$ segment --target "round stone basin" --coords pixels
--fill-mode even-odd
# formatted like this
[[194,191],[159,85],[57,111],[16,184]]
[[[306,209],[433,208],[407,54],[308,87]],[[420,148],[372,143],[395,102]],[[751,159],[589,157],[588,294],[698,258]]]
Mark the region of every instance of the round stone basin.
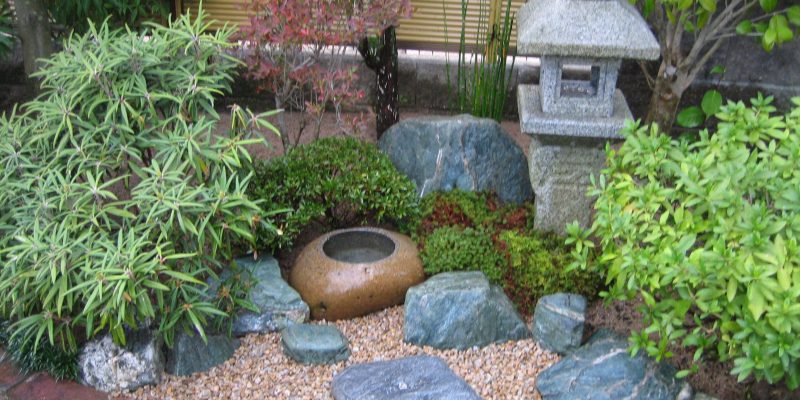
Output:
[[303,249],[291,271],[289,281],[310,308],[312,319],[338,320],[361,316],[403,303],[407,289],[422,282],[424,278],[423,267],[415,245],[408,236],[378,228],[363,227],[333,231],[321,236],[310,243]]
[[353,263],[375,263],[392,255],[396,248],[395,243],[387,236],[379,232],[375,232],[362,230],[356,230],[352,231],[347,231],[331,234],[323,244],[323,251],[326,256],[340,262]]

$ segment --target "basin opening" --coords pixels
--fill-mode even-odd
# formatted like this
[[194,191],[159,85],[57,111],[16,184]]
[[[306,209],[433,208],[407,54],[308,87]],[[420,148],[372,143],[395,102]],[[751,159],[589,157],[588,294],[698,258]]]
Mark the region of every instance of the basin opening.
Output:
[[388,237],[380,233],[368,231],[349,231],[332,235],[327,239],[323,245],[323,252],[329,257],[340,262],[357,263],[371,263],[379,261],[391,255],[395,249],[395,242]]

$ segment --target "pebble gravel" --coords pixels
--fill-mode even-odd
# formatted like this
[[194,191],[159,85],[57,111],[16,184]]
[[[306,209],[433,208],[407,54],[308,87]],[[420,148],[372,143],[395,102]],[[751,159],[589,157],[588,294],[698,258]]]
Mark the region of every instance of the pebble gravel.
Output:
[[394,307],[365,317],[334,322],[349,340],[352,354],[349,360],[332,365],[308,366],[296,363],[284,355],[281,348],[279,333],[245,336],[242,340],[242,345],[228,361],[206,372],[184,377],[167,375],[158,386],[143,387],[132,393],[115,393],[116,398],[172,400],[183,399],[267,399],[306,400],[331,399],[331,382],[334,375],[349,365],[422,354],[434,355],[443,358],[455,373],[463,378],[485,399],[540,399],[534,384],[537,374],[558,360],[558,356],[543,349],[532,339],[490,345],[483,348],[473,348],[465,350],[440,350],[403,343],[403,307]]

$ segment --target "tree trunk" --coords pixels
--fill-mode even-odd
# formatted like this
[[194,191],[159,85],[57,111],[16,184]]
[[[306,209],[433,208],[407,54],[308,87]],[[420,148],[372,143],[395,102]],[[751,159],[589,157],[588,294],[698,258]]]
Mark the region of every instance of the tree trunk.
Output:
[[[16,30],[20,38],[22,45],[25,72],[29,76],[40,67],[39,59],[45,58],[52,54],[54,50],[47,10],[41,0],[15,0],[16,22]],[[32,82],[37,86],[37,82]]]
[[662,132],[668,134],[671,132],[677,113],[679,103],[687,85],[682,84],[687,80],[685,74],[675,68],[662,63],[656,79],[645,122],[649,124],[654,123],[658,124]]
[[399,97],[398,86],[398,61],[395,28],[391,26],[386,28],[379,39],[379,43],[377,49],[371,49],[368,39],[363,39],[359,46],[359,51],[364,59],[366,65],[376,73],[376,90],[374,102],[374,107],[376,115],[376,124],[377,138],[379,139],[386,130],[399,121],[399,114],[398,101]]

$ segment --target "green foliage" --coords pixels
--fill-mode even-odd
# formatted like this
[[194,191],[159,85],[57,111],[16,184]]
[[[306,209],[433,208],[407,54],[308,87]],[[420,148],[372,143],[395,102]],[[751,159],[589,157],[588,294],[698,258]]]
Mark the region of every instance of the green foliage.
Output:
[[738,2],[731,3],[718,0],[628,0],[634,4],[639,4],[645,16],[651,15],[659,7],[663,7],[663,12],[671,24],[682,26],[688,32],[698,32],[710,26],[714,28],[721,27],[727,29],[729,24],[738,34],[758,37],[764,49],[770,51],[776,46],[792,40],[795,34],[794,29],[800,26],[800,6],[784,0],[758,0],[758,11],[747,13],[743,13],[756,8],[756,1]]
[[4,347],[6,353],[19,369],[21,373],[26,374],[44,371],[48,372],[54,379],[59,380],[65,379],[74,381],[79,379],[79,371],[77,362],[79,351],[66,351],[45,341],[36,346],[32,343],[24,340],[21,336],[12,336],[9,330],[9,321],[1,321],[0,326],[0,342]]
[[594,271],[570,270],[566,269],[571,262],[570,251],[563,245],[564,239],[554,234],[524,233],[513,231],[505,231],[500,235],[500,239],[504,244],[508,257],[509,267],[504,286],[511,299],[525,312],[532,311],[539,299],[545,295],[561,292],[566,292],[582,294],[588,298],[594,298],[597,294],[603,278]]
[[[632,337],[633,351],[643,350],[659,359],[670,355],[668,345],[673,342],[696,348],[695,359],[714,349],[722,360],[732,359],[740,380],[751,375],[774,383],[783,379],[791,389],[800,386],[800,306],[797,302],[800,290],[800,172],[800,97],[793,100],[797,107],[787,116],[774,116],[770,98],[752,99],[752,106],[730,102],[719,111],[717,133],[702,131],[697,141],[674,140],[654,128],[631,123],[622,132],[627,139],[618,151],[607,149],[609,167],[593,182],[589,194],[597,196],[595,220],[589,231],[570,226],[571,242],[576,243],[574,267],[592,266],[605,275],[610,286],[604,297],[629,299],[639,294],[644,300],[643,314],[647,328]],[[593,264],[588,258],[591,234],[598,238],[601,252]]]
[[89,32],[91,24],[102,24],[107,18],[112,25],[119,26],[128,26],[132,29],[140,26],[143,21],[154,19],[156,20],[165,19],[169,13],[169,2],[165,0],[45,0],[46,5],[52,16],[57,23],[70,28],[77,33]]
[[251,198],[262,200],[265,209],[288,209],[286,213],[275,215],[271,221],[279,230],[263,229],[258,232],[258,247],[273,250],[290,247],[297,236],[309,223],[318,222],[333,228],[341,228],[369,222],[391,222],[402,226],[407,221],[414,221],[417,212],[418,202],[414,183],[397,171],[389,159],[372,144],[351,138],[335,138],[331,137],[318,140],[306,145],[299,146],[286,155],[274,160],[259,163],[256,167],[254,181],[250,189]]
[[[707,91],[704,95],[700,106],[694,106],[688,107],[677,114],[676,122],[680,126],[687,128],[696,128],[701,126],[719,111],[723,103],[723,95],[717,90],[713,89]],[[711,69],[711,74],[718,76],[717,84],[718,86],[725,72],[725,68],[718,65]]]
[[426,240],[420,254],[426,274],[432,275],[443,272],[458,271],[482,271],[490,281],[500,284],[504,273],[500,265],[504,263],[503,257],[495,247],[491,237],[488,233],[471,228],[451,227],[443,227],[435,230]]
[[501,206],[495,194],[487,192],[471,192],[458,189],[446,192],[435,192],[425,196],[420,203],[420,218],[415,222],[413,231],[416,236],[423,237],[429,235],[438,228],[448,226],[457,226],[479,228],[495,233],[503,229],[520,229],[532,227],[533,217],[533,204],[526,204],[521,207],[510,205]]
[[13,50],[15,43],[14,30],[11,10],[6,0],[0,0],[0,59],[4,58]]
[[204,327],[210,320],[229,316],[217,307],[225,299],[208,299],[204,279],[216,276],[222,261],[232,259],[230,242],[253,239],[253,227],[260,219],[261,209],[245,195],[250,177],[240,172],[252,162],[245,146],[264,142],[251,137],[262,128],[272,128],[265,120],[234,106],[228,133],[214,133],[219,117],[214,110],[214,97],[228,90],[237,61],[225,54],[232,31],[223,28],[212,35],[203,31],[208,24],[202,12],[195,20],[186,14],[168,27],[153,25],[143,34],[92,26],[86,35],[69,37],[63,51],[46,60],[40,73],[42,95],[9,116],[0,118],[0,258],[0,310],[4,318],[12,321],[13,335],[37,352],[44,341],[73,353],[78,341],[109,330],[119,344],[124,344],[126,327],[156,326],[169,344],[176,329],[195,330],[204,337]]
[[[483,53],[470,53],[467,47],[467,17],[469,0],[461,0],[461,29],[458,60],[456,68],[455,95],[458,109],[462,112],[467,112],[477,117],[491,118],[499,122],[502,118],[507,97],[510,90],[515,58],[513,56],[511,66],[507,69],[507,57],[510,53],[511,35],[515,17],[511,10],[511,0],[506,0],[504,12],[499,7],[504,4],[499,0],[491,2],[489,11],[484,9],[485,3],[480,1],[479,21],[473,51],[485,50]],[[446,74],[448,86],[451,85],[449,59],[446,63]],[[445,31],[447,25],[445,20]]]
[[570,291],[594,297],[601,282],[599,275],[593,272],[565,271],[569,258],[569,252],[562,238],[552,234],[542,234],[533,230],[533,203],[500,206],[495,195],[484,192],[478,193],[455,190],[448,192],[435,192],[424,197],[421,202],[420,219],[415,228],[414,239],[418,242],[425,271],[430,275],[444,271],[481,270],[494,282],[502,286],[506,293],[522,312],[531,312],[541,296],[562,291]]

